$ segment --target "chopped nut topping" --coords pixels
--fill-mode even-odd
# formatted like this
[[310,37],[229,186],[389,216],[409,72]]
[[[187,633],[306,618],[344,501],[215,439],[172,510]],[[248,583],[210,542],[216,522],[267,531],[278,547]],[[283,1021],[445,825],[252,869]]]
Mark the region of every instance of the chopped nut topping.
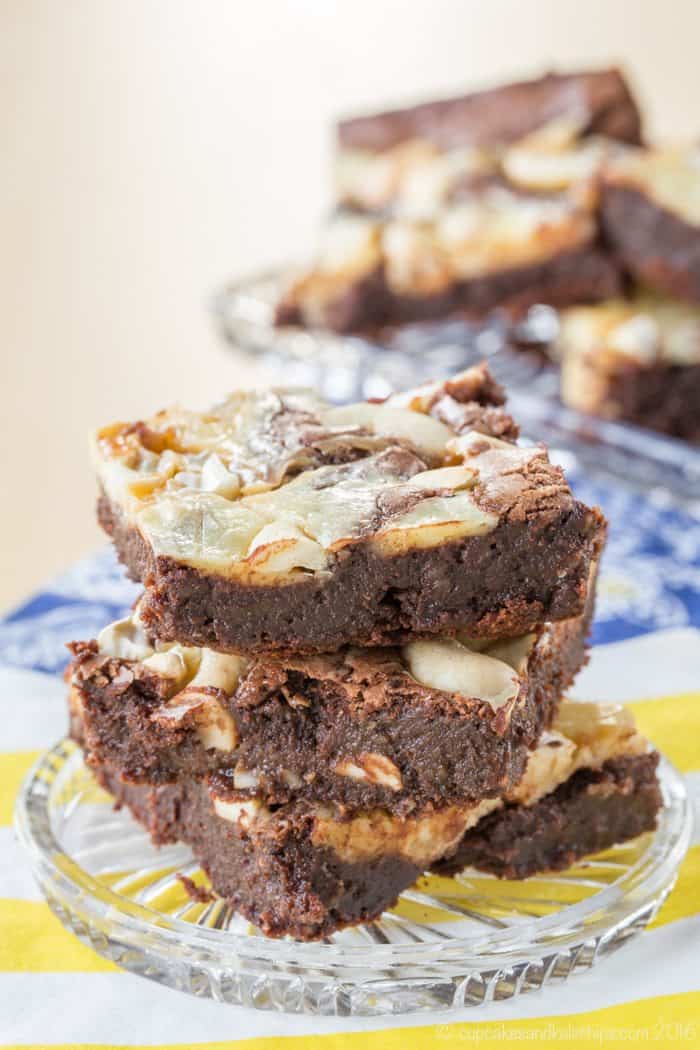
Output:
[[334,770],[337,775],[389,788],[394,791],[402,790],[403,782],[399,769],[390,759],[380,754],[369,752],[364,752],[353,758],[344,759],[337,763]]
[[142,660],[154,654],[154,650],[141,626],[130,616],[106,626],[98,635],[97,640],[99,652],[113,658],[129,660]]
[[234,789],[243,790],[256,789],[259,785],[259,780],[256,774],[249,770],[243,768],[238,765],[234,771],[233,781]]
[[437,639],[412,642],[403,648],[404,658],[411,673],[417,680],[430,687],[486,701],[495,711],[517,697],[520,687],[518,676],[508,664],[483,653],[474,652],[455,639]]
[[232,715],[222,702],[236,690],[245,661],[241,657],[231,654],[222,654],[205,648],[197,650],[175,646],[143,662],[154,670],[154,661],[159,660],[159,667],[162,673],[166,673],[169,663],[182,659],[181,653],[197,654],[198,662],[196,673],[187,684],[173,695],[167,704],[158,709],[152,716],[156,721],[175,724],[187,721],[194,725],[203,748],[225,751],[233,751],[240,740]]
[[222,705],[220,692],[210,687],[194,687],[190,685],[179,693],[165,705],[159,708],[152,716],[155,721],[174,724],[186,722],[193,724],[202,745],[206,750],[211,748],[223,751],[233,751],[239,743],[239,735],[231,713]]
[[237,823],[245,831],[249,830],[255,823],[265,820],[270,816],[270,812],[264,804],[257,799],[253,799],[241,801],[226,801],[215,797],[213,801],[215,812],[219,817],[231,823]]
[[253,561],[258,571],[274,573],[289,573],[295,570],[323,571],[328,565],[328,557],[319,543],[307,536],[294,524],[283,522],[276,522],[263,527],[252,542],[248,552],[248,559]]

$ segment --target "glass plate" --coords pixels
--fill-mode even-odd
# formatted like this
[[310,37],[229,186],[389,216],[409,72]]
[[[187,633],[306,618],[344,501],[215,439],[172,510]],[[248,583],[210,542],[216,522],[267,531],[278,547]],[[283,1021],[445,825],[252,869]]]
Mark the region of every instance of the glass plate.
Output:
[[322,1015],[361,1016],[452,1009],[506,999],[565,979],[574,971],[588,968],[647,926],[671,888],[690,837],[690,815],[682,779],[664,759],[659,766],[664,802],[657,830],[578,864],[565,872],[512,883],[469,871],[454,879],[426,877],[402,895],[398,905],[373,924],[346,930],[319,944],[267,939],[218,899],[206,904],[190,900],[175,874],[202,875],[186,847],[157,848],[126,810],[114,811],[110,797],[97,787],[76,745],[63,740],[39,760],[23,784],[17,804],[16,825],[48,904],[64,925],[100,954],[128,970],[188,993],[260,1009]]
[[281,268],[228,285],[215,299],[214,310],[219,331],[232,346],[256,356],[275,374],[285,375],[288,383],[313,387],[330,401],[344,402],[384,396],[454,372],[485,359],[495,377],[507,388],[509,406],[527,436],[575,455],[586,473],[615,478],[626,485],[668,493],[688,510],[700,515],[700,448],[631,424],[605,420],[564,407],[559,398],[559,372],[542,351],[557,335],[557,312],[546,306],[534,306],[518,325],[497,314],[480,323],[459,318],[387,328],[366,336],[337,334],[328,330],[274,326],[274,308],[293,270]]

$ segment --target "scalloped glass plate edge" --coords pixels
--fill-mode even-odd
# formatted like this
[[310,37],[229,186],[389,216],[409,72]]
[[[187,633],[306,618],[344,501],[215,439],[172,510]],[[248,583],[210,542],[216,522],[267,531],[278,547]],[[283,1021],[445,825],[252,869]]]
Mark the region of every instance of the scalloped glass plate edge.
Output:
[[[70,741],[61,741],[38,760],[23,783],[16,804],[15,826],[29,857],[34,875],[51,909],[65,926],[99,954],[127,970],[190,994],[253,1008],[315,1015],[364,1016],[451,1010],[510,998],[564,980],[576,971],[588,969],[643,929],[653,918],[672,887],[690,839],[692,820],[682,778],[663,757],[658,770],[664,801],[656,831],[637,840],[634,848],[620,847],[558,875],[513,884],[470,873],[436,896],[424,891],[421,883],[402,896],[399,907],[365,929],[348,931],[325,943],[304,943],[266,939],[222,906],[198,911],[194,921],[143,904],[144,889],[128,897],[87,871],[59,843],[55,825],[71,829],[87,806],[78,788],[88,782],[80,751]],[[156,864],[132,873],[118,885],[148,883],[146,897],[169,880],[161,875],[162,855],[150,846]],[[90,848],[116,841],[92,822]],[[123,813],[136,838],[148,839],[133,820]],[[586,885],[588,895],[567,904],[567,897]],[[172,864],[172,873],[188,861]]]

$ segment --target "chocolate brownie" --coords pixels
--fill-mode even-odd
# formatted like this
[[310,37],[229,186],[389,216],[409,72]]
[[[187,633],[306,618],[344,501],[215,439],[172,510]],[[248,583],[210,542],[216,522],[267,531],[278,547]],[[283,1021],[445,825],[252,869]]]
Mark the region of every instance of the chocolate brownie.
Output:
[[[598,171],[604,156],[624,143],[640,143],[639,114],[622,78],[615,72],[578,77],[546,77],[538,81],[507,86],[493,91],[340,124],[335,164],[336,200],[342,205],[372,213],[387,212],[416,220],[431,218],[461,190],[472,194],[502,176],[514,187],[540,191],[560,190],[589,181]],[[376,134],[378,129],[391,132],[382,136]]]
[[700,148],[696,145],[687,149],[667,150],[633,151],[613,165],[606,173],[602,191],[602,224],[606,237],[624,265],[634,276],[651,287],[680,299],[700,303]]
[[439,856],[451,848],[471,823],[498,803],[493,799],[479,804],[426,812],[417,817],[392,818],[382,809],[340,820],[331,807],[294,803],[271,811],[256,801],[224,802],[212,796],[204,783],[188,781],[156,788],[126,784],[109,767],[93,767],[99,782],[144,825],[157,845],[180,840],[188,844],[208,875],[215,891],[265,934],[272,937],[291,936],[301,940],[321,939],[348,925],[371,921],[394,904],[398,897]]
[[609,70],[567,74],[550,73],[538,79],[511,84],[454,98],[342,121],[338,126],[339,144],[346,148],[382,151],[414,139],[428,139],[444,150],[466,145],[492,146],[516,141],[553,121],[565,118],[573,119],[585,133],[605,136],[636,144],[641,140],[641,119],[636,103],[624,78],[618,70]]
[[648,753],[608,761],[599,769],[581,769],[562,785],[531,807],[511,803],[487,816],[466,833],[453,857],[435,864],[434,869],[441,874],[454,874],[470,866],[504,878],[521,879],[539,873],[566,869],[586,855],[604,850],[654,828],[662,800],[656,774],[659,754]]
[[106,628],[95,642],[75,644],[71,675],[73,731],[86,747],[89,761],[118,768],[125,781],[154,784],[204,776],[222,797],[256,796],[273,805],[300,798],[338,803],[348,810],[381,806],[394,813],[406,813],[431,803],[450,803],[502,794],[521,778],[529,749],[551,722],[558,700],[584,662],[593,594],[584,615],[509,641],[488,643],[439,638],[413,642],[401,649],[348,649],[326,656],[245,658],[175,645],[154,647],[132,617]]
[[570,309],[562,313],[556,353],[561,360],[561,393],[563,400],[574,408],[608,418],[628,421],[693,442],[700,442],[700,308],[671,300],[645,295],[630,301],[616,300],[595,307]]
[[338,212],[326,226],[316,261],[287,286],[276,309],[276,323],[349,332],[465,314],[478,318],[499,307],[516,313],[537,302],[557,306],[593,301],[621,292],[619,268],[599,243],[597,179],[603,167],[640,138],[639,115],[623,78],[615,71],[548,78],[341,124],[335,170]]
[[[648,827],[659,804],[658,795],[649,794],[654,764],[628,713],[616,706],[562,703],[553,731],[547,732],[531,755],[522,782],[502,799],[487,799],[472,805],[428,807],[408,816],[391,815],[384,809],[371,809],[349,816],[337,805],[296,802],[270,808],[258,799],[232,800],[220,797],[213,786],[189,780],[158,787],[126,785],[117,770],[106,766],[94,767],[99,781],[144,824],[157,844],[178,840],[188,843],[211,879],[213,889],[268,935],[311,939],[326,936],[345,925],[371,920],[387,908],[427,868],[448,855],[453,866],[472,829],[489,829],[501,809],[506,822],[513,822],[515,813],[533,809],[536,836],[534,848],[507,840],[512,855],[518,849],[545,867],[563,863],[564,854],[547,835],[546,818],[569,845],[569,855],[573,856],[576,832],[583,849],[596,849]],[[602,788],[586,790],[587,822],[566,806],[567,783],[578,785],[584,773],[603,769]],[[640,759],[648,767],[639,784],[644,785],[644,820],[639,820],[640,794],[628,786],[630,777],[609,779],[610,768],[641,769]],[[613,811],[611,795],[620,795]]]
[[[548,231],[543,225],[525,232],[513,214],[514,243],[504,247],[497,218],[486,238],[479,229],[468,242],[443,245],[439,229],[427,225],[411,228],[405,223],[397,238],[391,235],[397,226],[371,221],[377,229],[377,251],[371,257],[360,248],[366,270],[355,258],[331,255],[332,270],[323,262],[291,284],[276,307],[276,324],[330,329],[342,333],[360,332],[394,325],[466,315],[477,320],[499,307],[519,317],[530,306],[541,303],[559,307],[581,302],[594,302],[620,294],[622,287],[619,269],[597,243],[595,226],[587,215],[584,222],[564,220],[560,229]],[[340,217],[335,224],[366,223],[367,219]],[[550,251],[548,244],[555,237],[562,245]]]
[[332,408],[308,392],[284,390],[235,394],[206,414],[167,410],[147,421],[102,428],[95,441],[95,460],[102,490],[98,515],[133,578],[146,586],[139,611],[150,634],[160,640],[248,654],[261,651],[332,652],[346,645],[393,645],[423,634],[464,632],[473,637],[503,638],[525,633],[542,622],[577,616],[584,610],[589,569],[602,543],[605,525],[600,514],[574,499],[560,468],[550,463],[543,447],[519,447],[510,440],[517,430],[500,406],[504,397],[482,365],[451,379],[376,402]]

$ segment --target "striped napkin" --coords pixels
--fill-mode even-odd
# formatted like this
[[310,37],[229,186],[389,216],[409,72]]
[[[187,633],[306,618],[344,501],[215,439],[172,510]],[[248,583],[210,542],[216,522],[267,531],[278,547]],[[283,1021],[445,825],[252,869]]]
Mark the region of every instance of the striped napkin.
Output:
[[[188,997],[117,969],[66,932],[41,899],[10,827],[14,800],[22,778],[38,755],[65,733],[65,698],[60,672],[66,661],[65,640],[91,637],[132,602],[137,588],[125,581],[108,550],[73,567],[0,623],[0,695],[9,712],[0,723],[0,1047],[172,1048],[249,1047],[259,1050],[313,1046],[333,1048],[431,1048],[454,1044],[500,1045],[521,1042],[580,1048],[635,1042],[700,1046],[700,837],[697,832],[674,889],[651,927],[606,961],[563,984],[521,997],[447,1015],[424,1014],[388,1019],[317,1018],[264,1013]],[[630,703],[640,728],[682,771],[697,809],[700,798],[700,522],[657,499],[578,480],[576,493],[589,502],[601,502],[611,522],[611,535],[602,570],[592,660],[576,682],[575,697]]]

